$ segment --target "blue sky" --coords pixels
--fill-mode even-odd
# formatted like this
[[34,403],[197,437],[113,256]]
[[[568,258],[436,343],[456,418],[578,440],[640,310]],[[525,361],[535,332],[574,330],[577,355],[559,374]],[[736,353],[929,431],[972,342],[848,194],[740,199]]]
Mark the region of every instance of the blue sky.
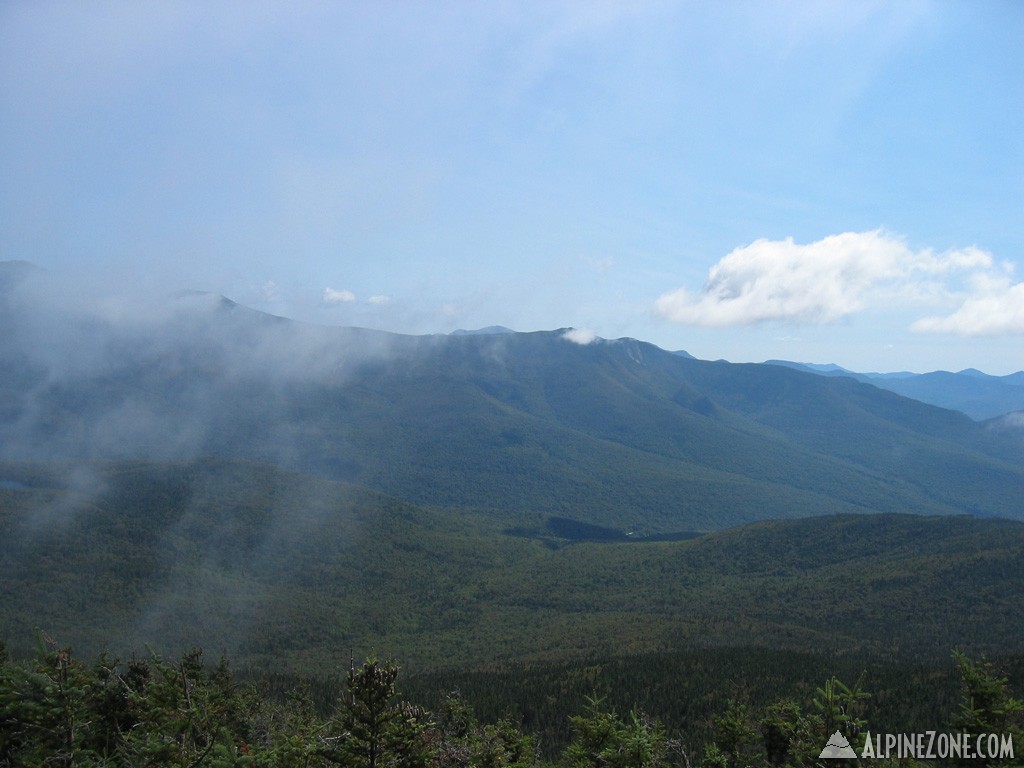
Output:
[[858,370],[980,369],[1002,374],[1024,368],[1024,6],[1015,2],[529,2],[65,3],[13,0],[0,4],[0,259],[24,259],[73,278],[78,290],[108,300],[113,293],[160,296],[188,288],[214,291],[259,309],[312,322],[427,334],[499,324],[523,331],[573,326],[607,337],[632,336],[709,359],[831,361]]

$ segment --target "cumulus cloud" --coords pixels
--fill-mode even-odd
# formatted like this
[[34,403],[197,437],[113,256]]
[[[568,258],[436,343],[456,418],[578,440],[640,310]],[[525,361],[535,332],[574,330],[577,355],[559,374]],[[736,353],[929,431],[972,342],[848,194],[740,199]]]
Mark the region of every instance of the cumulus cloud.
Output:
[[949,301],[958,295],[955,287],[965,274],[975,288],[996,271],[991,254],[974,247],[937,253],[930,249],[913,251],[902,240],[881,230],[836,234],[808,244],[798,244],[791,238],[779,241],[761,239],[732,251],[711,268],[705,287],[693,293],[684,287],[660,296],[655,303],[655,312],[666,319],[689,325],[726,327],[780,321],[816,324],[832,322],[874,306]]
[[1024,283],[1007,284],[996,287],[979,287],[974,294],[968,296],[957,310],[948,316],[931,316],[920,319],[911,326],[913,330],[921,332],[950,333],[963,336],[1024,335]]
[[356,296],[350,291],[345,289],[339,290],[328,287],[324,289],[323,298],[324,304],[334,304],[355,302]]
[[598,339],[597,335],[594,331],[587,329],[572,328],[562,334],[562,338],[574,343],[581,345],[587,345]]
[[384,295],[375,295],[370,297],[366,301],[366,303],[372,305],[380,305],[387,304],[390,300],[388,296]]

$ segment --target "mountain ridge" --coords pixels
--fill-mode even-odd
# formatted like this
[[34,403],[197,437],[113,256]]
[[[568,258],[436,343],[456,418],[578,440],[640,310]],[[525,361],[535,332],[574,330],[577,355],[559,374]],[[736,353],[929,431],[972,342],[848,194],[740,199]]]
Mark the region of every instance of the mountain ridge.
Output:
[[25,460],[184,459],[202,454],[254,460],[363,485],[418,504],[535,511],[649,535],[684,530],[713,530],[756,520],[842,512],[898,512],[1024,517],[1024,432],[1011,421],[992,429],[961,415],[844,378],[824,377],[778,366],[701,361],[634,339],[609,340],[569,336],[568,329],[522,333],[410,336],[366,329],[312,326],[257,312],[223,299],[180,302],[161,320],[138,324],[82,323],[52,307],[21,318],[1,344],[0,457]]
[[834,364],[821,365],[780,360],[766,360],[765,364],[783,366],[811,372],[819,375],[848,377],[930,404],[962,412],[979,421],[986,421],[1015,412],[1024,411],[1024,370],[1001,376],[993,376],[972,368],[965,369],[958,372],[940,371],[918,374],[907,372],[881,373],[858,373]]
[[986,423],[849,378],[771,365],[698,360],[636,339],[606,340],[566,328],[534,332],[403,335],[370,329],[315,326],[260,312],[212,294],[194,294],[123,317],[10,289],[0,303],[6,333],[0,336],[0,629],[15,645],[39,626],[82,648],[161,641],[168,651],[198,643],[251,664],[314,670],[337,648],[384,649],[422,667],[574,659],[730,644],[842,653],[944,655],[956,644],[981,652],[1020,653],[1024,526],[1024,421],[1011,414]]

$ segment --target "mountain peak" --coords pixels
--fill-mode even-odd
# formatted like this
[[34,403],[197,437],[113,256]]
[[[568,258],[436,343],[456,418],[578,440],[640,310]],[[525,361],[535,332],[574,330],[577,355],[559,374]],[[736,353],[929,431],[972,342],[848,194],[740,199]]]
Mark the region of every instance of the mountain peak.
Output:
[[504,326],[496,325],[471,330],[463,329],[458,329],[451,332],[447,335],[455,336],[474,335],[486,335],[509,334],[515,333],[515,331]]

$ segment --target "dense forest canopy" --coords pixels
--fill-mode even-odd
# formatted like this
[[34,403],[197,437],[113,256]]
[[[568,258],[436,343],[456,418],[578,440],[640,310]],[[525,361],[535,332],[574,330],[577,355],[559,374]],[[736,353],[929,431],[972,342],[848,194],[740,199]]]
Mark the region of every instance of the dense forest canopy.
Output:
[[[554,767],[615,766],[638,768],[693,765],[726,768],[757,764],[800,767],[818,765],[819,753],[835,731],[861,746],[872,727],[867,706],[873,694],[863,687],[864,675],[849,685],[832,675],[801,700],[788,698],[753,706],[743,690],[705,720],[703,739],[684,727],[666,728],[665,722],[635,707],[619,712],[600,694],[587,695],[578,712],[556,714],[568,726],[565,741],[544,741],[541,723],[530,733],[521,721],[506,716],[491,722],[481,721],[461,694],[448,692],[432,711],[408,701],[399,693],[397,664],[372,657],[357,667],[354,663],[318,706],[307,687],[272,689],[265,680],[241,684],[224,659],[210,666],[197,649],[173,661],[154,654],[122,661],[105,654],[86,662],[46,638],[32,659],[17,663],[4,656],[0,677],[0,765],[332,766],[550,766]],[[955,653],[959,681],[956,707],[930,725],[952,733],[1001,734],[1006,745],[1024,745],[1024,707],[992,664]],[[1013,764],[1013,752],[970,763],[981,766]],[[680,695],[675,711],[686,703]]]

